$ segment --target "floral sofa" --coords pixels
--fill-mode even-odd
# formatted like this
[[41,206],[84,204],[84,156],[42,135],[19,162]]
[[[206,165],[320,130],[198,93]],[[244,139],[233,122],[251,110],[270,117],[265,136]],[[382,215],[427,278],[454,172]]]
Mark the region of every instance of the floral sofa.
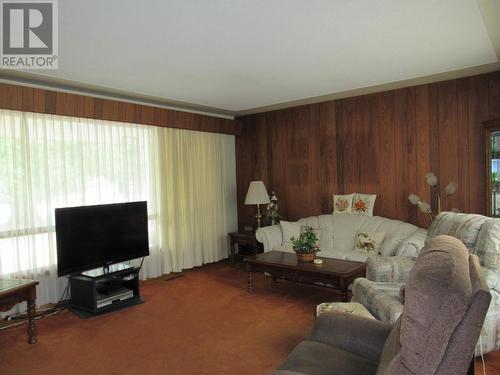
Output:
[[[368,253],[356,251],[356,239],[358,234],[362,232],[373,232],[384,233],[384,238],[380,246],[380,251],[385,257],[379,256],[383,262],[393,256],[414,258],[424,245],[427,231],[416,226],[402,221],[389,219],[383,217],[344,213],[315,216],[301,219],[297,223],[320,229],[320,256],[341,259],[359,261],[365,261],[370,257]],[[274,250],[294,252],[288,237],[284,239],[282,227],[280,224],[261,228],[256,231],[256,239],[264,245],[264,252]]]
[[[500,219],[493,219],[480,215],[443,212],[436,217],[431,225],[427,234],[425,242],[428,243],[432,237],[444,234],[458,238],[465,244],[470,253],[477,255],[492,297],[490,305],[481,333],[481,340],[476,348],[476,354],[489,352],[500,349],[500,239]],[[401,313],[403,307],[400,297],[400,289],[408,279],[409,273],[415,262],[415,256],[372,257],[367,258],[367,277],[357,279],[353,286],[353,302],[358,302],[362,304],[378,319],[391,323],[395,322]]]

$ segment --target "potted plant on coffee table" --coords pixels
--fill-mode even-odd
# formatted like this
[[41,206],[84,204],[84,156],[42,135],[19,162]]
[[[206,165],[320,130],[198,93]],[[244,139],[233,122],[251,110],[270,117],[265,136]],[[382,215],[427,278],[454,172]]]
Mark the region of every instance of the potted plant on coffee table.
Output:
[[316,257],[316,252],[320,251],[318,243],[318,237],[312,227],[306,226],[304,230],[296,240],[295,236],[290,238],[294,250],[297,256],[298,261],[305,262],[312,262]]

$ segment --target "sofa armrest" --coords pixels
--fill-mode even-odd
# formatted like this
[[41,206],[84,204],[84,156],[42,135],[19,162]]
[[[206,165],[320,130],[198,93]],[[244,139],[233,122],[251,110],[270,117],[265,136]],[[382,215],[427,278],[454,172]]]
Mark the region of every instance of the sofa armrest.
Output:
[[385,342],[392,328],[392,325],[376,320],[342,312],[328,312],[320,315],[317,319],[308,339],[341,349],[375,361],[378,361],[383,350]]
[[278,223],[278,225],[274,225],[270,226],[262,227],[257,230],[255,235],[257,240],[258,241],[263,244],[264,248],[264,252],[271,251],[273,248],[282,244],[282,234],[281,227]]
[[414,232],[405,239],[401,243],[396,251],[396,256],[402,256],[417,257],[421,249],[425,246],[425,241],[427,236],[428,230],[420,228]]
[[380,282],[405,283],[408,279],[410,271],[416,260],[412,257],[405,257],[401,256],[389,257],[385,257],[376,255],[378,256],[370,256],[366,262],[366,278],[370,280]]

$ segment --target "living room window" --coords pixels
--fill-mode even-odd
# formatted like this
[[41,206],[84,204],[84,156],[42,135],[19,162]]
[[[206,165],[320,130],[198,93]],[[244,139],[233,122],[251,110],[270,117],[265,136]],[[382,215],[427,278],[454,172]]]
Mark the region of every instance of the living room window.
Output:
[[57,279],[57,254],[54,223],[54,208],[62,207],[144,200],[148,201],[150,252],[141,271],[141,277],[153,277],[219,260],[227,256],[227,233],[236,229],[235,136],[228,135],[89,119],[4,110],[0,110],[0,219],[0,276],[36,278],[41,281],[37,303],[56,302],[65,286],[64,279]]
[[155,131],[153,127],[76,118],[2,110],[0,114],[0,168],[0,274],[21,274],[31,276],[46,272],[56,264],[56,254],[54,226],[54,208],[61,207],[141,200],[146,200],[150,203],[148,209],[151,220],[151,229],[154,233],[156,213],[155,169],[151,159]]

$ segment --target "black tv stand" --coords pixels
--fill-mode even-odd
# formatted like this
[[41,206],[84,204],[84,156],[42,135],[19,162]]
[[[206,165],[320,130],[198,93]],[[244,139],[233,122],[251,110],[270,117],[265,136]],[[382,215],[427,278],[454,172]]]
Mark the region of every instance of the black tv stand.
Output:
[[78,316],[83,318],[100,314],[135,305],[143,302],[140,296],[139,281],[139,273],[140,269],[125,265],[129,267],[123,267],[123,266],[111,268],[109,273],[103,272],[102,269],[97,272],[93,272],[71,276],[69,281],[71,294],[70,305],[70,309]]

